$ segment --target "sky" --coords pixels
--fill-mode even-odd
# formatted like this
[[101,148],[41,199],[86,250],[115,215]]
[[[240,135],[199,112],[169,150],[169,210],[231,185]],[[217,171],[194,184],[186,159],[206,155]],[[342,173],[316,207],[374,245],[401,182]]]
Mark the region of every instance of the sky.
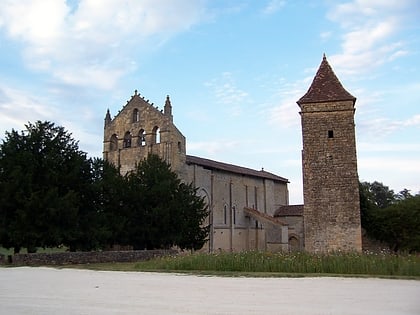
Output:
[[0,138],[4,140],[6,131],[23,130],[28,122],[47,120],[64,127],[79,143],[79,147],[91,157],[102,157],[103,127],[105,114],[108,108],[112,116],[116,115],[136,91],[162,109],[168,94],[173,106],[174,123],[187,139],[187,154],[270,172],[289,179],[290,204],[303,203],[301,161],[302,139],[299,110],[296,101],[307,92],[324,54],[345,88],[357,98],[355,117],[359,177],[361,181],[379,181],[397,193],[406,187],[414,194],[420,191],[420,4],[417,0],[130,0],[0,0]]

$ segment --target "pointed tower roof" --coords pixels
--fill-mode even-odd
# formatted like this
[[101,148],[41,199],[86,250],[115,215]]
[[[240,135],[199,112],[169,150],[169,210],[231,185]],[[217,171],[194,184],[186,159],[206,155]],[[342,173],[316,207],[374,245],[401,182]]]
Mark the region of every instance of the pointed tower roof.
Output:
[[297,102],[299,105],[307,103],[314,103],[334,101],[342,101],[351,100],[355,102],[356,98],[346,91],[335,74],[333,70],[329,64],[324,53],[323,59],[317,72],[310,87],[305,95],[300,98]]

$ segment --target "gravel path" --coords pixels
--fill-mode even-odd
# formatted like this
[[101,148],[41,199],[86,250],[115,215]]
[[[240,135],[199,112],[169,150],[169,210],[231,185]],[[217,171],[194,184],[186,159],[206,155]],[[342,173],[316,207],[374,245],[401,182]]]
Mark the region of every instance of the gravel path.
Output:
[[420,281],[346,278],[246,278],[212,277],[172,274],[133,272],[115,272],[63,269],[19,267],[20,268],[0,268],[0,314],[179,314],[241,314],[336,315],[374,314],[389,315],[420,314]]

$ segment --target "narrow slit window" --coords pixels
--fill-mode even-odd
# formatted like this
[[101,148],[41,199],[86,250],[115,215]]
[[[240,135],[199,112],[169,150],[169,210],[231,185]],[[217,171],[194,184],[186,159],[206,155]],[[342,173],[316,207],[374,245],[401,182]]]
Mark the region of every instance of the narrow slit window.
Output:
[[133,123],[138,122],[139,120],[139,111],[136,107],[133,111],[133,117],[132,119]]
[[334,138],[334,134],[333,130],[328,130],[328,138]]

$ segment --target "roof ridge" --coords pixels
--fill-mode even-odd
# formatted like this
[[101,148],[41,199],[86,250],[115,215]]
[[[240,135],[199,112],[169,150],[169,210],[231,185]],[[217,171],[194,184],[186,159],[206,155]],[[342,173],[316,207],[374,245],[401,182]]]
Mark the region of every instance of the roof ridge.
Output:
[[289,182],[288,179],[282,177],[269,172],[260,170],[260,171],[250,168],[213,160],[196,156],[186,155],[187,163],[193,163],[213,168],[227,171],[237,173],[241,173],[246,174],[257,177],[261,177],[269,179],[277,180],[278,181]]

